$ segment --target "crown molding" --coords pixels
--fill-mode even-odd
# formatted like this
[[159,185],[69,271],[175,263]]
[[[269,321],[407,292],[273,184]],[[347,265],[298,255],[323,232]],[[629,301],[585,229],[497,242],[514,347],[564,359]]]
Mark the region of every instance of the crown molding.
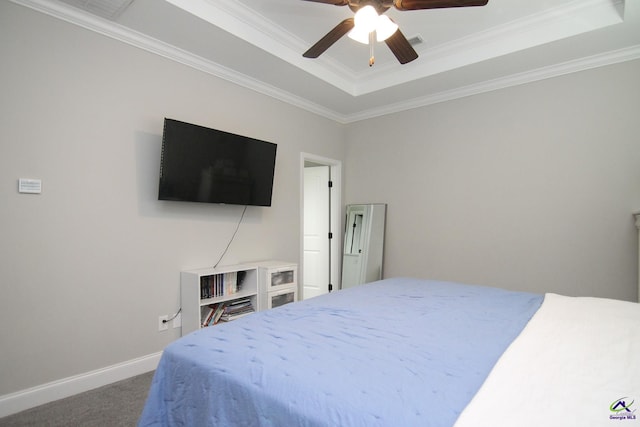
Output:
[[318,104],[238,72],[174,46],[161,41],[108,20],[100,18],[67,5],[49,0],[11,0],[12,2],[32,9],[97,33],[195,69],[279,100],[335,121],[342,122],[343,117],[337,113]]
[[298,37],[237,2],[222,2],[218,0],[165,0],[170,3],[223,29],[332,85],[350,95],[356,97],[482,61],[622,22],[624,0],[577,0],[479,32],[436,46],[422,49],[418,52],[425,60],[403,65],[400,69],[394,61],[385,66],[377,65],[375,71],[357,72],[331,59],[330,55],[311,61],[302,57],[300,53],[306,49],[306,44]]
[[578,0],[500,25],[436,46],[424,48],[418,52],[424,61],[407,64],[400,70],[393,64],[377,70],[376,74],[369,77],[362,74],[355,77],[359,80],[354,96],[367,94],[386,88],[512,53],[623,22],[622,9],[624,4],[623,0]]
[[[411,99],[377,108],[364,110],[354,114],[342,114],[318,104],[196,55],[105,19],[97,17],[62,3],[45,0],[10,0],[13,2],[100,34],[209,74],[238,85],[342,124],[346,124],[380,116],[435,104],[491,91],[594,68],[632,60],[640,59],[640,45],[553,65],[476,84]],[[592,4],[599,4],[602,0],[592,0]]]
[[552,65],[483,82],[408,100],[378,108],[367,110],[343,117],[343,123],[350,123],[408,110],[480,94],[574,73],[624,62],[640,59],[640,44],[626,48]]
[[252,9],[235,2],[225,2],[217,0],[165,0],[169,3],[196,16],[273,55],[323,80],[346,93],[353,95],[356,91],[355,79],[349,77],[354,74],[343,66],[332,60],[324,60],[320,62],[303,57],[301,53],[306,50],[305,43],[295,35],[276,25],[257,13]]

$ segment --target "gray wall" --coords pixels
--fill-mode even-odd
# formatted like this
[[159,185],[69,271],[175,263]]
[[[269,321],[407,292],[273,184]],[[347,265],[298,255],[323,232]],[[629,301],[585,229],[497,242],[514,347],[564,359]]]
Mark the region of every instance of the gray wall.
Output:
[[385,262],[385,277],[404,275],[498,286],[512,289],[637,300],[637,232],[631,212],[640,208],[640,61],[634,61],[497,91],[362,122],[349,126],[345,176],[345,203],[388,202]]
[[[158,315],[175,313],[179,306],[179,270],[213,265],[221,255],[238,222],[243,207],[164,202],[157,201],[158,172],[163,120],[165,116],[278,143],[273,205],[269,208],[249,207],[240,230],[221,265],[268,259],[299,260],[300,152],[341,160],[344,154],[344,126],[162,58],[5,1],[0,2],[1,101],[0,106],[0,326],[0,395],[158,352],[178,335],[179,328],[160,333],[156,330]],[[42,195],[19,195],[16,182],[20,178],[42,178]]]

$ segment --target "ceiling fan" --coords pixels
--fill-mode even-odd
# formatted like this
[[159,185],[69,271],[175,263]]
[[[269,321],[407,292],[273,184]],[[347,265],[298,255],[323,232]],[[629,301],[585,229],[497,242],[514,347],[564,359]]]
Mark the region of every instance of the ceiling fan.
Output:
[[403,11],[458,7],[483,6],[487,4],[489,0],[304,0],[340,6],[348,6],[355,13],[354,17],[345,19],[336,26],[302,55],[307,58],[317,58],[345,34],[354,39],[370,46],[370,56],[369,65],[372,66],[374,61],[373,46],[375,41],[384,41],[401,64],[405,64],[414,60],[419,56],[395,23],[383,14],[393,6],[398,10]]

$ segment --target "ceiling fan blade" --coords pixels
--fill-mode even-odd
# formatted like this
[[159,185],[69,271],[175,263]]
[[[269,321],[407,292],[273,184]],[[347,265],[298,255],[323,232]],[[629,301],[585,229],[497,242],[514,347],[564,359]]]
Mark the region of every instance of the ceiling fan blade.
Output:
[[354,26],[354,18],[347,18],[340,23],[302,55],[307,58],[317,58],[343,36],[349,32]]
[[394,0],[394,4],[395,8],[402,11],[427,9],[461,7],[482,6],[487,4],[489,0]]
[[338,6],[345,6],[349,4],[349,0],[303,0],[306,1],[317,2],[319,3],[330,4]]
[[385,40],[385,42],[392,52],[396,57],[401,64],[405,64],[414,60],[418,58],[418,55],[401,31],[398,29],[392,36]]

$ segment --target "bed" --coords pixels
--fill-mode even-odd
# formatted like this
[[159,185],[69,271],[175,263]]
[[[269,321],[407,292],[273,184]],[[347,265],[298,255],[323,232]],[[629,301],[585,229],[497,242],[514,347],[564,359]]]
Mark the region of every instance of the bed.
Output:
[[138,426],[474,426],[579,426],[640,425],[635,408],[640,407],[640,304],[596,298],[577,298],[509,291],[496,288],[395,277],[245,316],[235,321],[193,332],[166,347],[155,374]]

